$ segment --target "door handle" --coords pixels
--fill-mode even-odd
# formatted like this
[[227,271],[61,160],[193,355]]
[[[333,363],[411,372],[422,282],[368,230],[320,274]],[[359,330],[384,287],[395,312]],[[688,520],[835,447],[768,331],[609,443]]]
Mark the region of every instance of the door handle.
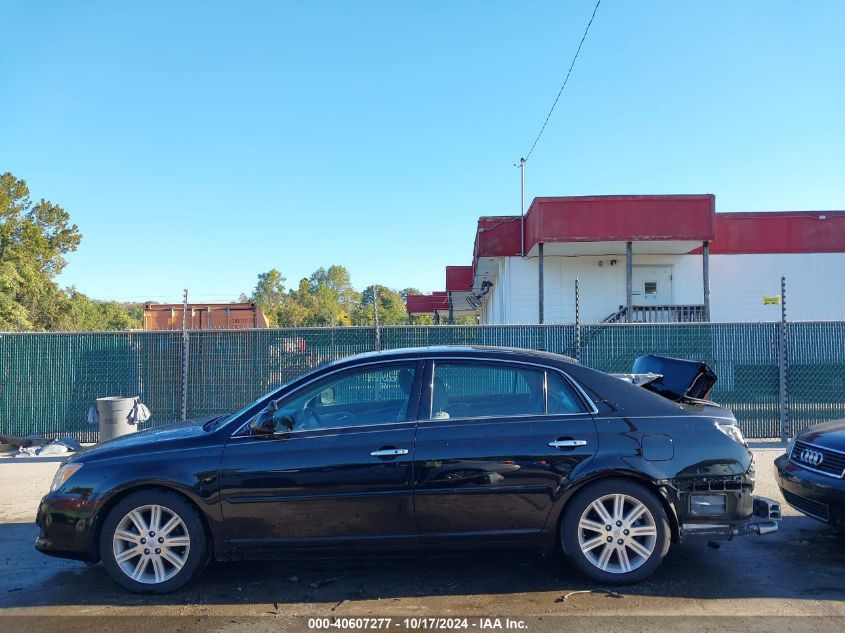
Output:
[[409,453],[409,449],[387,448],[385,449],[381,449],[371,452],[370,455],[376,457],[389,457],[405,455]]
[[587,445],[587,441],[581,440],[570,439],[568,440],[556,440],[548,443],[549,447],[563,448],[567,448],[578,447]]

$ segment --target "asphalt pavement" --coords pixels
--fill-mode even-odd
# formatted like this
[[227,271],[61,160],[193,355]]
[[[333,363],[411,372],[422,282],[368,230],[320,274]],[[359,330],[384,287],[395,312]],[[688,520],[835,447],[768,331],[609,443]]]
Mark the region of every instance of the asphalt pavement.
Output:
[[[92,567],[41,555],[33,549],[35,509],[57,466],[55,461],[1,459],[0,468],[0,609],[8,629],[49,630],[62,617],[64,631],[90,631],[91,616],[103,624],[111,617],[140,616],[121,628],[143,630],[159,619],[179,623],[182,631],[297,628],[321,631],[319,617],[346,624],[345,628],[386,628],[360,618],[389,619],[392,629],[411,617],[404,629],[442,628],[427,618],[469,618],[468,629],[496,630],[496,617],[502,630],[509,628],[537,631],[559,629],[560,617],[586,617],[585,630],[702,630],[770,630],[771,617],[780,618],[776,628],[792,630],[831,630],[845,623],[845,534],[785,507],[780,531],[772,535],[737,538],[714,549],[701,540],[674,546],[662,566],[649,580],[622,588],[599,585],[585,579],[559,556],[529,552],[485,550],[421,556],[383,556],[325,561],[216,563],[209,566],[193,584],[165,597],[129,594],[110,580],[101,565]],[[784,451],[779,445],[758,443],[755,449],[758,477],[756,493],[782,500],[773,478],[773,459]]]

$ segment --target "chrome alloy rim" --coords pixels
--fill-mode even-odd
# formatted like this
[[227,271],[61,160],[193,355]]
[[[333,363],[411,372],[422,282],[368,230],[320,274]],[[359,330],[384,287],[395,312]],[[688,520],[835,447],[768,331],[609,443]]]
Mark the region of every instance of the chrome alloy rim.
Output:
[[622,494],[611,494],[596,499],[582,514],[578,524],[578,541],[582,552],[590,563],[602,571],[617,574],[630,572],[637,569],[645,563],[655,550],[657,539],[657,530],[654,517],[647,507],[636,498]]
[[158,505],[146,505],[133,509],[121,519],[114,533],[113,540],[113,552],[115,560],[120,568],[129,578],[144,584],[157,584],[167,581],[178,573],[185,566],[190,550],[190,538],[186,525],[179,515],[168,508]]

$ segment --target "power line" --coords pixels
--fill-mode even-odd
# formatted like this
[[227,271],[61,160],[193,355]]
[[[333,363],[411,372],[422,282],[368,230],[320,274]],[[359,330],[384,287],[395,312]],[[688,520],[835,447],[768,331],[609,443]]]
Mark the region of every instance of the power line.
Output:
[[531,148],[525,157],[524,161],[528,160],[540,139],[561,96],[566,86],[578,57],[583,44],[586,38],[601,1],[597,0],[596,4],[576,51],[564,80],[547,116]]

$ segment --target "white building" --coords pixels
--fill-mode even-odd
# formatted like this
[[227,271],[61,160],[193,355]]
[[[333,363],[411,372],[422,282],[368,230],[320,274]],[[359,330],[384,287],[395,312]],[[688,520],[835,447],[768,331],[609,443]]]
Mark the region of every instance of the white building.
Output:
[[789,320],[845,320],[845,211],[741,213],[715,213],[715,197],[706,195],[558,197],[534,199],[526,215],[479,218],[471,266],[447,267],[446,292],[408,297],[409,314],[433,314],[444,319],[457,314],[477,314],[481,323],[574,323],[576,306],[575,287],[578,279],[581,322],[706,321],[778,320],[782,276],[786,278]]

